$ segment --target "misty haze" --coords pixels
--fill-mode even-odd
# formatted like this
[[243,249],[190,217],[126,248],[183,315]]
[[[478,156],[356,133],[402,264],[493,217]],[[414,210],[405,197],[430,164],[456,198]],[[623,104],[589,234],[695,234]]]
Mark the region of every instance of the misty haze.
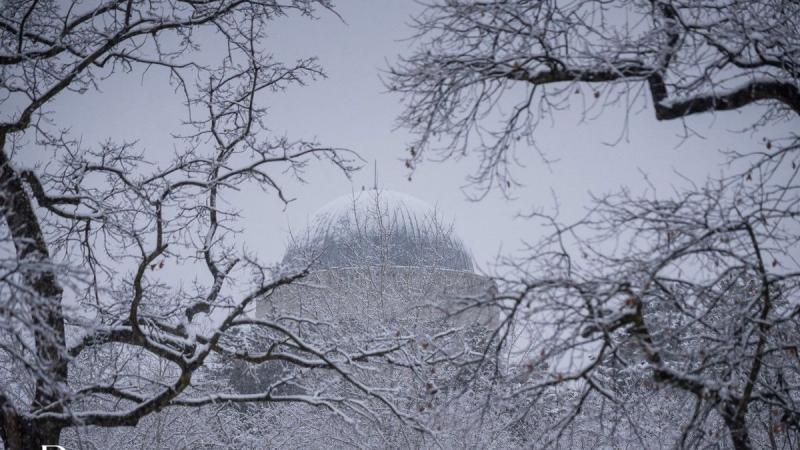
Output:
[[792,0],[348,0],[0,0],[0,450],[83,449],[799,449],[800,437],[800,4]]

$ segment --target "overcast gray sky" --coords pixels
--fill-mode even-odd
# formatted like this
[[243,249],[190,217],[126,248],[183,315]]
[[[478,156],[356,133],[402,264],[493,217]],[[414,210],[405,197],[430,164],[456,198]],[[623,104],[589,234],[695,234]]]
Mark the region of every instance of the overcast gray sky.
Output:
[[[614,146],[605,145],[617,140],[624,126],[622,108],[611,108],[601,117],[583,124],[579,109],[564,112],[535,132],[539,147],[560,161],[547,167],[533,150],[520,150],[525,167],[517,170],[517,177],[526,186],[515,191],[516,200],[510,202],[496,193],[479,202],[469,202],[460,188],[476,161],[426,163],[417,169],[410,183],[403,162],[409,137],[405,130],[395,130],[395,120],[401,109],[399,97],[386,93],[378,74],[410,48],[408,19],[421,8],[411,0],[350,0],[338,2],[337,11],[345,21],[326,11],[319,11],[319,20],[292,18],[275,21],[267,45],[281,59],[291,61],[299,57],[318,56],[329,77],[264,99],[270,108],[268,123],[273,133],[294,138],[316,138],[323,144],[351,148],[367,161],[366,167],[350,181],[329,167],[315,167],[307,173],[308,184],[285,186],[289,196],[297,198],[285,210],[273,195],[257,190],[243,192],[235,199],[244,209],[243,242],[266,261],[277,261],[281,256],[290,230],[301,230],[310,215],[330,200],[373,183],[373,161],[377,164],[380,187],[405,192],[438,206],[443,213],[455,220],[455,228],[482,267],[493,260],[499,249],[514,250],[522,239],[535,239],[537,228],[513,217],[517,211],[535,208],[552,209],[554,192],[565,218],[578,216],[589,201],[589,192],[604,193],[624,187],[643,188],[643,171],[661,191],[685,182],[675,175],[676,170],[697,181],[721,171],[719,150],[745,149],[760,144],[765,131],[753,135],[731,132],[749,125],[759,112],[755,106],[741,111],[692,118],[689,124],[702,135],[683,142],[684,127],[679,121],[657,123],[648,108],[630,118],[628,139]],[[185,116],[180,96],[173,93],[164,75],[154,72],[116,77],[101,84],[102,94],[63,95],[54,106],[59,124],[69,126],[89,144],[111,135],[116,139],[137,139],[148,152],[170,152],[176,143],[171,137]],[[770,132],[777,136],[799,127],[796,120]]]

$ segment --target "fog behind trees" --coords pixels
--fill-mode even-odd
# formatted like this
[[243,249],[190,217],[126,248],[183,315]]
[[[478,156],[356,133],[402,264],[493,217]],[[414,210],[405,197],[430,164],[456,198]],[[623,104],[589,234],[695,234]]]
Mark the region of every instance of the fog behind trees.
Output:
[[[91,3],[8,1],[0,14],[2,246],[0,436],[7,448],[34,448],[60,440],[72,446],[464,447],[791,448],[799,445],[797,239],[798,11],[794,2],[627,2],[434,2],[430,5],[394,2],[330,3],[326,1],[99,2]],[[458,324],[458,310],[430,304],[453,315],[452,332],[358,327],[278,311],[257,317],[254,306],[296,283],[314,285],[314,258],[280,265],[286,247],[316,209],[338,195],[373,187],[401,190],[434,204],[454,220],[454,231],[493,287],[479,295],[455,295],[464,314],[488,310],[499,318],[476,337]],[[266,379],[243,391],[235,378],[269,368]],[[398,389],[390,374],[415,380]]]

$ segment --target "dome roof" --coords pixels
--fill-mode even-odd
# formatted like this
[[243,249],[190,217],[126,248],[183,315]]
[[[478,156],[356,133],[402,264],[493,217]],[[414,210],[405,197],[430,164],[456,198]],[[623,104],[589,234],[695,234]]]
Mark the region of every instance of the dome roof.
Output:
[[313,261],[312,268],[321,269],[383,265],[394,266],[431,267],[467,271],[473,271],[472,259],[460,240],[454,235],[451,224],[445,223],[434,208],[425,202],[409,195],[393,191],[372,189],[353,193],[335,199],[324,206],[313,215],[306,231],[292,240],[283,261],[301,263]]

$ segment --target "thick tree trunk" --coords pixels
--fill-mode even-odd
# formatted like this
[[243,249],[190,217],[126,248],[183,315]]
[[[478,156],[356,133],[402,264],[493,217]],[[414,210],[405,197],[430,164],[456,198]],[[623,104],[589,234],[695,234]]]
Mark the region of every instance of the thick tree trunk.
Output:
[[752,448],[745,418],[742,413],[739,412],[735,404],[728,404],[723,407],[722,413],[723,419],[730,433],[730,434],[734,450],[751,450]]
[[[44,374],[35,380],[35,391],[31,411],[46,408],[50,411],[62,411],[62,390],[66,388],[68,366],[65,351],[65,334],[63,310],[61,303],[63,290],[50,266],[50,255],[36,214],[18,173],[12,166],[5,149],[5,134],[0,132],[0,211],[13,239],[18,261],[28,264],[42,264],[34,270],[26,270],[23,274],[24,282],[36,295],[31,299],[30,310],[36,354],[34,365]],[[24,449],[33,448],[39,449],[46,444],[57,444],[62,427],[38,423],[28,423],[10,405],[3,403],[2,434],[7,447]]]
[[38,423],[33,423],[26,421],[14,414],[10,414],[6,411],[2,428],[2,439],[6,449],[11,450],[41,450],[42,446],[51,445],[55,445],[59,443],[62,427]]
[[750,444],[749,436],[746,428],[744,424],[735,424],[732,428],[729,424],[729,428],[734,449],[739,450],[749,450],[752,448]]

